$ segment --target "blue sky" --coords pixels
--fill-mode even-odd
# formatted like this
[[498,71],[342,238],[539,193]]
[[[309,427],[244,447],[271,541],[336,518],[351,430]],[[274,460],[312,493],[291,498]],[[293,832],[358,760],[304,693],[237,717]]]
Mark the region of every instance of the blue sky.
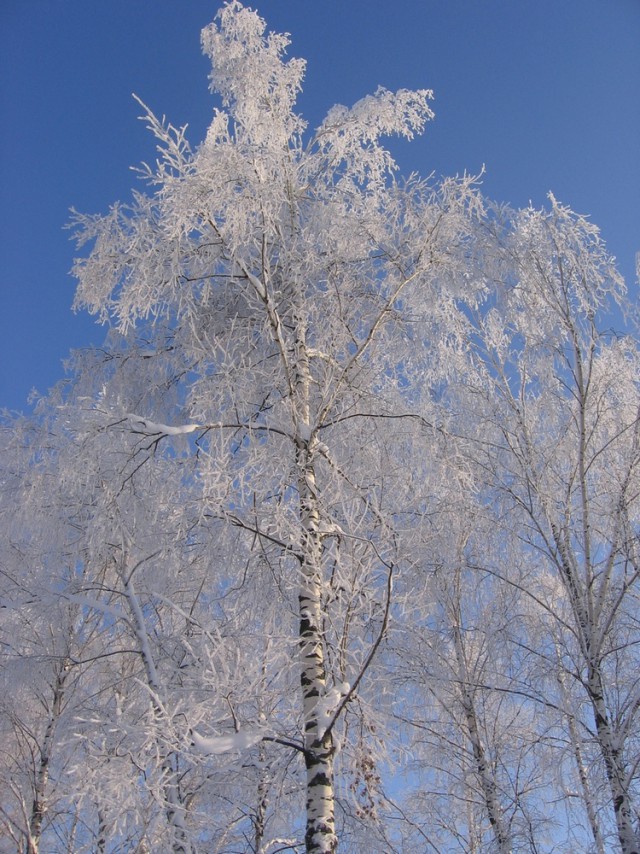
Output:
[[[486,196],[518,206],[544,204],[547,191],[596,222],[634,291],[634,259],[640,245],[640,0],[316,0],[264,0],[255,4],[271,29],[292,33],[290,54],[308,59],[307,82],[298,107],[314,127],[334,103],[351,104],[378,86],[434,89],[436,118],[420,140],[393,145],[402,172],[443,175],[487,169],[482,185]],[[154,143],[137,118],[140,110],[131,97],[132,91],[177,126],[188,122],[191,143],[202,140],[214,103],[207,87],[208,62],[200,53],[199,30],[212,19],[219,5],[211,0],[1,0],[0,13],[0,408],[25,409],[31,389],[43,392],[63,376],[62,361],[72,348],[101,343],[105,331],[92,318],[70,312],[75,283],[68,274],[75,250],[63,228],[72,206],[84,212],[104,212],[116,199],[127,199],[137,180],[129,167],[154,158]]]

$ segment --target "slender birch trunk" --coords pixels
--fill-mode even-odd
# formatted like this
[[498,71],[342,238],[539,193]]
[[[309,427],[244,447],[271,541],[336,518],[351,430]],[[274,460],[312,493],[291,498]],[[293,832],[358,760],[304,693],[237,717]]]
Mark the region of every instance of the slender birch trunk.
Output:
[[100,809],[98,812],[98,837],[96,843],[96,850],[97,854],[105,854],[106,850],[107,836],[107,825],[105,817]]
[[305,841],[308,854],[331,854],[337,850],[337,839],[335,833],[333,764],[334,747],[332,734],[323,731],[319,718],[319,703],[326,693],[327,683],[324,653],[321,602],[322,582],[320,565],[321,545],[318,524],[313,466],[308,461],[308,448],[302,450],[301,456],[307,458],[300,484],[301,508],[304,541],[301,589],[299,595],[299,628],[301,663],[301,684],[303,699],[305,762],[307,771],[306,830]]
[[333,776],[333,762],[334,748],[332,734],[323,732],[319,724],[318,703],[326,692],[326,677],[322,639],[321,614],[319,604],[320,585],[312,578],[305,578],[299,598],[300,610],[300,650],[302,662],[300,681],[303,696],[305,762],[307,770],[307,825],[305,841],[309,854],[331,854],[337,850],[338,845],[335,830]]
[[629,796],[627,779],[622,752],[622,745],[613,730],[605,699],[601,672],[597,664],[590,664],[587,687],[594,714],[597,736],[604,763],[612,800],[618,835],[622,854],[640,854],[640,833],[634,829],[632,805]]
[[29,822],[26,849],[26,854],[38,854],[39,850],[43,824],[47,808],[47,789],[49,778],[51,756],[54,744],[56,727],[61,714],[66,680],[69,670],[69,664],[65,661],[56,675],[53,690],[52,705],[42,743],[35,781],[34,794]]
[[[134,621],[136,634],[150,692],[152,708],[156,720],[161,721],[162,711],[158,698],[162,696],[162,688],[149,642],[142,610],[132,579],[132,575],[136,567],[127,574],[121,573],[125,593]],[[163,752],[161,764],[162,782],[167,820],[173,836],[171,847],[172,854],[193,854],[193,848],[189,842],[184,823],[185,807],[182,800],[171,756]]]
[[322,570],[322,541],[316,477],[313,458],[309,397],[310,391],[310,371],[304,333],[299,323],[296,351],[296,396],[297,412],[296,459],[298,475],[299,507],[302,537],[301,580],[299,595],[299,631],[304,728],[304,752],[307,775],[306,824],[305,844],[308,854],[334,854],[338,844],[335,830],[333,761],[335,752],[332,734],[324,731],[324,721],[319,721],[320,703],[327,691],[327,676],[325,662],[321,596],[323,587]]
[[471,744],[476,773],[479,781],[485,808],[493,831],[497,851],[501,854],[511,854],[512,850],[508,831],[505,825],[502,811],[497,794],[497,784],[489,765],[479,729],[473,696],[469,688],[469,681],[459,619],[455,619],[453,628],[456,657],[460,681],[461,700],[467,728],[467,734]]
[[[266,825],[269,800],[270,778],[265,747],[261,744],[259,750],[259,765],[261,769],[257,789],[257,796],[256,811],[254,821],[254,851],[258,854],[262,854]],[[262,662],[261,681],[261,689],[259,695],[259,711],[258,718],[261,726],[265,726],[267,719],[262,703],[262,698],[267,686],[267,659],[270,642],[268,637],[266,644],[265,654]]]
[[[597,633],[592,615],[593,608],[588,598],[592,595],[591,586],[585,590],[576,577],[572,563],[567,556],[567,550],[563,543],[559,549],[561,558],[559,566],[568,590],[577,621],[583,654],[586,661],[587,678],[585,684],[594,717],[599,749],[604,764],[613,806],[619,842],[623,854],[640,854],[640,838],[633,825],[633,813],[623,759],[623,744],[613,729],[605,695],[602,671],[597,650],[596,637]],[[554,529],[554,535],[560,544],[557,533]]]
[[[254,820],[254,851],[258,854],[264,851],[263,847],[267,812],[269,800],[269,782],[267,774],[264,770],[260,777],[257,789],[257,797],[256,814]],[[259,759],[262,764],[265,760],[265,753],[262,749],[259,755]]]
[[[597,854],[605,854],[604,844],[598,824],[595,806],[588,777],[587,769],[584,763],[581,746],[581,742],[576,724],[575,717],[568,711],[566,716],[573,755],[582,791],[582,795]],[[560,660],[560,653],[556,648],[556,656],[558,663],[558,668],[556,676],[562,698],[562,704],[567,710],[571,707]]]
[[324,731],[319,719],[319,703],[326,694],[327,687],[322,622],[322,538],[319,522],[318,491],[314,463],[310,400],[311,378],[308,349],[306,345],[306,323],[304,307],[300,305],[294,313],[293,349],[288,346],[278,309],[271,292],[263,238],[263,268],[259,279],[240,261],[240,266],[262,303],[287,381],[295,431],[294,438],[301,532],[299,608],[299,634],[304,730],[304,754],[307,773],[306,796],[306,849],[309,854],[333,854],[337,849],[337,838],[335,833],[333,759],[335,753],[332,735]]
[[600,615],[597,601],[593,600],[594,572],[592,557],[592,532],[589,489],[587,479],[588,459],[587,452],[588,438],[587,421],[588,399],[590,395],[589,379],[592,367],[591,361],[595,347],[595,331],[591,350],[585,364],[577,331],[571,324],[575,362],[575,374],[578,391],[578,424],[579,430],[578,463],[582,529],[582,546],[584,554],[585,582],[583,620],[588,620],[588,632],[585,636],[585,649],[587,661],[588,675],[586,687],[592,705],[599,744],[609,784],[622,854],[640,854],[640,839],[634,831],[632,813],[623,761],[623,745],[613,731],[606,701],[599,651],[600,644],[597,639],[596,622]]
[[568,726],[575,762],[583,794],[583,798],[591,832],[593,836],[595,848],[597,854],[605,854],[604,844],[602,838],[599,828],[588,781],[587,770],[584,764],[576,724],[573,716],[568,715]]

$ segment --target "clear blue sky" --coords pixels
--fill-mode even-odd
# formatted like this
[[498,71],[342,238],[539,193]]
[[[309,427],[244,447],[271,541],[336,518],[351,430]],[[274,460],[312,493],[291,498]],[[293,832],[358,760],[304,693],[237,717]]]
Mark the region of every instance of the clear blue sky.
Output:
[[[634,259],[640,245],[640,0],[357,0],[264,0],[254,4],[272,29],[292,33],[290,54],[308,59],[307,82],[299,107],[314,127],[334,103],[350,104],[379,86],[434,89],[436,118],[422,139],[393,148],[403,172],[447,174],[485,169],[484,193],[517,206],[543,204],[548,191],[598,224],[631,287],[635,288]],[[72,348],[101,342],[105,331],[89,317],[70,313],[75,283],[68,274],[75,251],[64,228],[70,206],[85,212],[104,212],[114,200],[127,199],[136,179],[129,167],[154,158],[154,143],[139,121],[134,91],[158,114],[165,113],[174,125],[189,123],[192,144],[203,138],[214,102],[207,88],[208,63],[199,50],[199,30],[213,18],[219,4],[211,0],[1,0],[0,6],[0,408],[24,409],[31,388],[44,392],[63,375],[61,362]]]

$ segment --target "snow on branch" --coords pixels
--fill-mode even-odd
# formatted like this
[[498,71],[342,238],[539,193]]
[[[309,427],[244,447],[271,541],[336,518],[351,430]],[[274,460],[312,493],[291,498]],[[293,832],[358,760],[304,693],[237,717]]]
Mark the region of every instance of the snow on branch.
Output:
[[322,697],[318,701],[315,708],[318,721],[318,738],[322,740],[327,729],[333,725],[335,718],[341,705],[343,698],[348,697],[351,691],[351,685],[347,682],[339,682]]
[[202,425],[193,423],[181,425],[168,425],[152,421],[129,412],[126,417],[133,421],[141,431],[150,435],[156,435],[160,434],[170,436],[175,436],[189,434],[206,428]]
[[254,746],[263,740],[264,733],[260,731],[244,730],[226,735],[206,737],[201,735],[197,731],[192,731],[191,736],[192,742],[194,747],[197,752],[203,755],[219,755],[231,752],[240,752],[248,749]]

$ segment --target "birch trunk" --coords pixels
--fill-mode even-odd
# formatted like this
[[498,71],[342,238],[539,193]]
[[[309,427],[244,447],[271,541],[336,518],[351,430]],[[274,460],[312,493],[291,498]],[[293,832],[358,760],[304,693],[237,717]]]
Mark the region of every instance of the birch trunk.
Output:
[[590,392],[588,378],[592,369],[590,359],[584,364],[577,335],[574,331],[575,374],[579,393],[579,438],[578,469],[582,517],[582,544],[584,553],[585,585],[584,605],[581,610],[582,622],[587,624],[584,643],[588,668],[587,689],[594,715],[598,739],[609,784],[622,854],[640,854],[640,839],[633,826],[633,814],[624,767],[623,752],[624,741],[613,730],[606,699],[601,658],[602,639],[600,630],[596,630],[597,620],[602,619],[601,604],[593,594],[595,574],[593,561],[590,495],[587,474],[589,459],[587,452],[588,446],[587,412]]
[[467,734],[471,744],[476,773],[479,781],[485,808],[493,831],[497,851],[501,854],[511,854],[512,849],[498,798],[496,781],[489,767],[485,749],[481,739],[473,697],[469,687],[469,681],[460,624],[459,620],[455,620],[453,626],[456,657],[460,680],[461,700],[467,728]]
[[[608,781],[622,854],[640,854],[640,839],[633,826],[633,813],[623,761],[623,740],[619,740],[611,724],[611,719],[606,699],[598,650],[598,633],[593,620],[592,584],[586,588],[577,580],[573,565],[567,556],[567,549],[559,538],[556,530],[552,528],[557,543],[561,544],[559,549],[561,558],[558,564],[569,593],[578,625],[581,646],[586,663],[587,677],[585,685],[594,716],[598,744]],[[588,575],[592,576],[591,567]]]
[[[185,808],[181,798],[175,770],[170,756],[162,751],[161,759],[162,782],[167,820],[173,836],[171,847],[172,854],[192,854],[193,848],[189,842],[184,824]],[[158,698],[162,696],[162,690],[153,655],[150,647],[142,610],[131,577],[137,566],[126,575],[122,572],[122,579],[126,597],[134,620],[136,634],[149,688],[154,716],[158,722],[162,716],[162,710]]]
[[98,814],[98,837],[96,843],[96,850],[97,854],[105,854],[106,850],[107,838],[108,833],[107,828],[107,824],[103,813],[99,809]]
[[296,390],[297,416],[296,455],[302,536],[301,581],[299,596],[299,631],[304,728],[304,752],[307,776],[306,821],[305,843],[308,854],[333,854],[337,849],[337,839],[335,831],[334,780],[333,770],[334,744],[331,732],[325,732],[325,719],[320,720],[320,705],[327,692],[327,676],[325,662],[321,598],[323,586],[322,571],[322,540],[317,486],[312,447],[314,441],[310,423],[310,370],[304,332],[299,325],[296,352]]
[[61,714],[64,695],[65,682],[68,674],[68,663],[64,662],[56,676],[53,690],[52,705],[40,752],[40,758],[36,774],[33,801],[30,816],[26,849],[27,854],[38,854],[44,819],[47,809],[47,789],[51,756],[54,743],[56,726]]
[[333,766],[334,747],[332,734],[324,732],[320,724],[318,710],[319,702],[326,693],[326,677],[322,636],[320,601],[320,585],[315,577],[306,577],[303,583],[303,589],[299,596],[300,617],[301,683],[303,698],[305,761],[307,773],[306,826],[305,843],[308,854],[332,854],[338,849],[335,831]]
[[[257,799],[256,812],[254,820],[254,851],[258,854],[262,854],[264,840],[266,819],[268,806],[269,782],[266,771],[262,771],[257,789]],[[264,763],[265,759],[265,752],[260,750],[259,762]]]
[[309,449],[304,442],[299,454],[302,473],[299,484],[300,494],[301,519],[303,530],[303,552],[301,588],[299,595],[299,629],[304,727],[304,754],[307,773],[306,826],[305,842],[308,854],[331,854],[337,850],[337,840],[335,832],[333,763],[334,747],[332,734],[323,732],[323,722],[319,721],[320,702],[326,693],[327,685],[322,624],[321,596],[322,590],[321,561],[321,542],[313,466],[309,458]]
[[595,849],[598,854],[605,854],[604,846],[600,832],[588,781],[587,770],[584,763],[578,734],[574,718],[568,714],[568,726],[574,757],[582,791],[590,828],[593,836]]
[[605,700],[601,674],[597,665],[590,665],[587,688],[593,709],[598,740],[604,763],[612,800],[618,836],[622,854],[640,854],[640,837],[634,828],[632,807],[629,794],[621,747],[613,730]]
[[[264,745],[261,744],[259,750],[259,766],[261,770],[257,788],[257,796],[256,811],[254,821],[254,849],[257,854],[264,854],[269,845],[264,845],[271,780],[271,774]],[[259,705],[259,713],[258,717],[261,727],[267,727],[267,717],[261,700],[267,689],[267,662],[271,640],[267,638],[261,673],[261,688],[258,699]]]
[[[583,758],[580,739],[574,716],[568,711],[566,716],[573,755],[582,791],[582,795],[597,854],[605,854],[605,850],[597,819],[596,808],[589,783],[588,774]],[[561,663],[561,657],[559,652],[556,648],[556,656],[558,664],[557,679],[561,694],[563,707],[569,710],[572,705],[567,691]]]

